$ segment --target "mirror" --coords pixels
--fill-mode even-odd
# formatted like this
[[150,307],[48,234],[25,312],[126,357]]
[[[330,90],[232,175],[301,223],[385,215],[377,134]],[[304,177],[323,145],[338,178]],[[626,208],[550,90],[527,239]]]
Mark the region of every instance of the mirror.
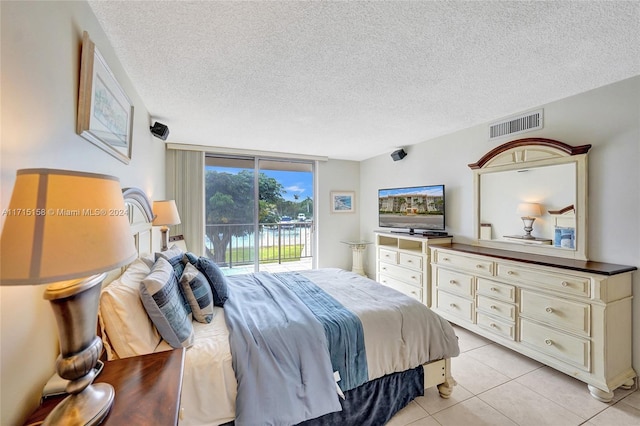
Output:
[[557,141],[546,139],[522,139],[507,143],[491,151],[478,162],[468,165],[474,170],[476,210],[475,220],[477,244],[483,246],[536,254],[587,260],[586,245],[586,153],[591,146],[572,147]]

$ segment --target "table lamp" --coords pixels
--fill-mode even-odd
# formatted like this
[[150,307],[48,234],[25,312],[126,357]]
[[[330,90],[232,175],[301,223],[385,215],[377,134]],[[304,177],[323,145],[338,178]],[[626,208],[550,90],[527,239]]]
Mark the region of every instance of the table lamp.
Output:
[[4,210],[6,218],[0,239],[0,286],[48,284],[43,297],[50,301],[58,327],[60,352],[56,362],[56,370],[60,377],[69,381],[65,389],[70,395],[57,405],[45,420],[44,425],[97,425],[106,417],[114,401],[115,393],[111,385],[104,383],[92,384],[96,374],[94,368],[102,350],[102,340],[96,336],[98,304],[104,273],[133,261],[137,255],[129,227],[129,221],[118,179],[111,176],[64,170],[42,169],[18,170],[10,205]]
[[535,203],[520,203],[517,208],[517,213],[521,216],[522,222],[523,220],[525,235],[521,238],[526,239],[535,239],[535,237],[531,235],[533,228],[533,222],[535,221],[535,217],[541,215],[541,208],[539,204]]
[[155,216],[152,224],[157,226],[160,225],[162,234],[162,251],[166,251],[168,248],[168,237],[169,225],[177,225],[181,223],[177,207],[174,200],[153,201],[153,212]]

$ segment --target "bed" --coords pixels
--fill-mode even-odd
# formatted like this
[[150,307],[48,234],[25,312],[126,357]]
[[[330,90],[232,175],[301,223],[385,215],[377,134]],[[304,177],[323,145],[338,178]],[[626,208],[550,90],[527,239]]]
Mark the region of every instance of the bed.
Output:
[[[365,277],[341,269],[329,268],[278,274],[259,273],[220,277],[207,260],[181,253],[182,265],[174,262],[180,249],[176,247],[161,255],[154,253],[151,223],[153,216],[148,199],[140,189],[128,188],[123,191],[131,225],[132,235],[140,256],[128,266],[112,273],[103,285],[99,316],[100,330],[108,360],[167,350],[181,346],[187,347],[181,397],[180,424],[184,426],[231,424],[304,424],[309,425],[360,424],[384,424],[398,411],[429,387],[437,386],[441,397],[448,398],[455,383],[451,375],[450,358],[459,355],[457,339],[450,324],[417,301]],[[213,291],[213,300],[203,310],[196,304],[188,318],[182,322],[190,331],[175,327],[168,332],[149,307],[150,277],[196,274],[196,269],[206,277]]]

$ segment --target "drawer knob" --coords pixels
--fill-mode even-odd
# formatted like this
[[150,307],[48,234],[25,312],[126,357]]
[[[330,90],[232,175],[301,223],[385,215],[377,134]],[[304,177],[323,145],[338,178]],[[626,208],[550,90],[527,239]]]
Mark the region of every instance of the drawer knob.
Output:
[[476,268],[480,269],[484,267],[482,266],[484,265],[478,264],[477,263]]
[[407,263],[412,263],[412,260],[408,259],[410,260],[407,260]]
[[567,287],[569,284],[568,282],[564,281],[563,280],[561,284],[563,287]]
[[507,270],[507,275],[514,275],[514,272],[510,270],[508,272]]
[[491,323],[490,326],[493,328],[497,328],[497,325],[495,323]]
[[546,345],[551,346],[553,345],[553,341],[550,339],[545,339],[545,341],[544,341]]
[[500,290],[496,289],[498,288],[492,287],[489,289],[493,292],[496,292]]
[[442,260],[445,261],[449,261],[449,258],[445,257],[443,257]]
[[490,308],[493,310],[497,310],[498,309],[495,305],[491,305]]
[[456,308],[457,307],[455,303],[451,303],[448,305],[452,308]]
[[553,313],[553,309],[550,307],[546,307],[545,310],[548,313]]
[[457,284],[458,283],[454,280],[450,280],[449,283],[453,285]]

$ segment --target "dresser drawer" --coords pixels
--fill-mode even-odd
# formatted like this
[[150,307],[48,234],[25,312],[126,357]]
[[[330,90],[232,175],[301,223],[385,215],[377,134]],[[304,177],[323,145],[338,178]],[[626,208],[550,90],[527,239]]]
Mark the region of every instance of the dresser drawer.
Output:
[[494,271],[494,262],[484,259],[469,257],[442,251],[436,249],[434,262],[440,265],[471,271],[475,274],[493,275]]
[[408,284],[386,275],[380,275],[379,278],[380,283],[388,286],[400,292],[421,302],[422,302],[422,289],[413,285]]
[[516,298],[516,290],[515,286],[510,285],[489,280],[482,278],[477,278],[477,293],[500,299],[506,301],[515,302]]
[[496,300],[482,295],[478,295],[477,305],[477,309],[493,315],[495,315],[511,321],[515,321],[516,317],[516,308],[514,304],[512,304]]
[[525,290],[521,291],[520,311],[521,315],[526,317],[535,319],[570,332],[575,332],[586,335],[590,335],[590,305],[572,301],[556,298],[558,297],[548,296]]
[[406,253],[399,253],[399,264],[406,267],[421,271],[423,267],[423,258],[418,255],[414,255]]
[[522,343],[539,351],[553,357],[572,364],[587,371],[590,371],[590,340],[584,339],[568,335],[532,321],[521,318],[520,323],[520,339]]
[[468,275],[444,269],[438,268],[436,272],[436,284],[438,288],[471,297],[473,296],[473,276]]
[[509,280],[515,280],[519,282],[531,283],[544,288],[572,295],[590,297],[590,280],[586,278],[564,274],[558,274],[547,272],[543,272],[533,269],[523,268],[516,266],[497,263],[497,276]]
[[422,272],[417,271],[381,262],[379,274],[390,276],[398,279],[404,282],[412,284],[419,287],[422,287],[422,279],[423,275]]
[[439,310],[443,311],[466,321],[473,322],[474,314],[473,305],[473,301],[471,300],[442,291],[437,291],[437,306]]
[[482,328],[493,333],[507,338],[511,340],[515,340],[515,328],[514,323],[499,320],[493,317],[484,314],[478,311],[477,316],[477,324]]
[[379,248],[379,260],[384,262],[388,262],[393,264],[397,264],[398,262],[398,252],[396,251],[391,250],[382,248]]

